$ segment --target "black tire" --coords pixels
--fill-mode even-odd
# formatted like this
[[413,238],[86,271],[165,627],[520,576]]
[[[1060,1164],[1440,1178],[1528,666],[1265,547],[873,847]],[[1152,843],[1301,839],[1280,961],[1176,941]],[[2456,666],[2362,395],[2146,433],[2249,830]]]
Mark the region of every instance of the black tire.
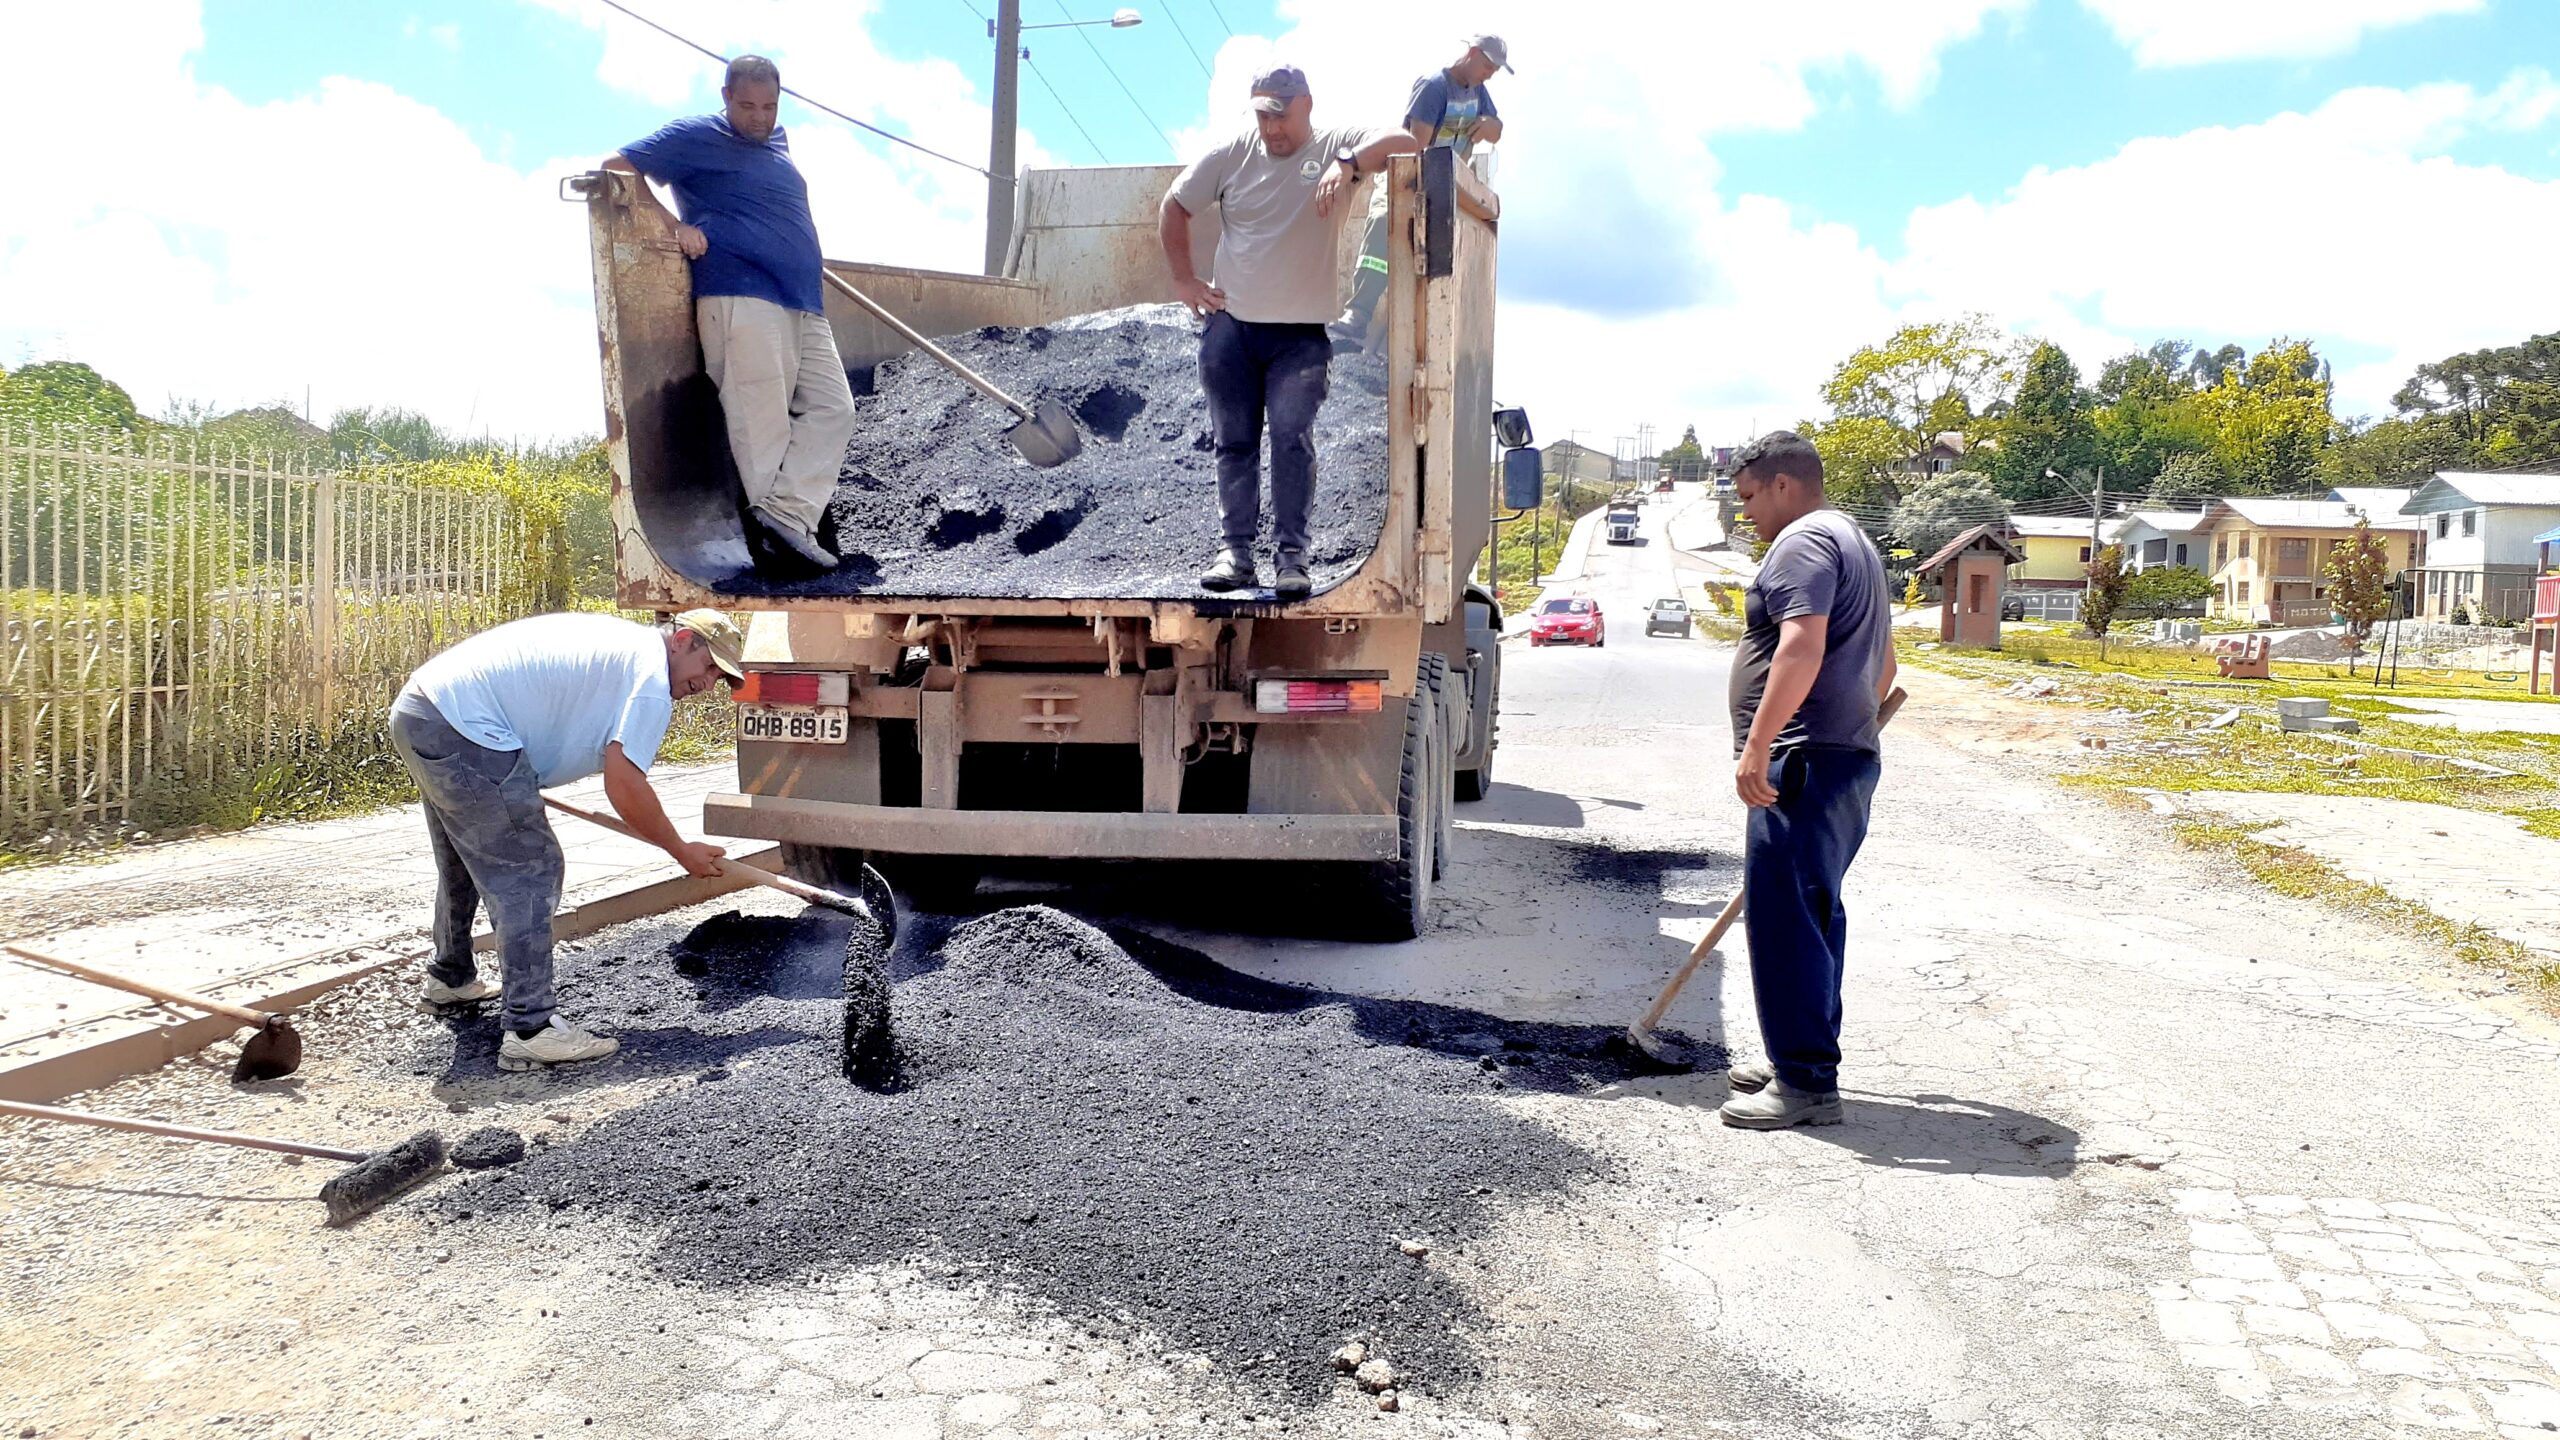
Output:
[[1354,922],[1360,937],[1386,943],[1414,939],[1428,926],[1435,833],[1432,817],[1430,772],[1433,761],[1435,724],[1429,691],[1419,684],[1407,706],[1397,798],[1398,858],[1352,866]]

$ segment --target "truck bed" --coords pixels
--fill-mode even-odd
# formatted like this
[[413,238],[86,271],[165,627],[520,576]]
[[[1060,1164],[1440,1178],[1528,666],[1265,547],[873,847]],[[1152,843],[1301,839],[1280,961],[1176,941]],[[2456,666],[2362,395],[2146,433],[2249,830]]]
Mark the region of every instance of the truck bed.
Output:
[[[1218,546],[1214,451],[1197,365],[1199,323],[1179,306],[1146,304],[1029,327],[990,327],[941,341],[964,362],[1025,401],[1056,397],[1076,413],[1087,442],[1082,456],[1050,470],[1027,466],[1003,437],[1014,418],[925,355],[909,353],[854,372],[858,420],[822,535],[846,560],[835,572],[811,579],[779,581],[752,570],[726,467],[706,463],[633,495],[650,546],[678,573],[711,589],[742,596],[927,598],[1208,599],[1194,579]],[[1380,541],[1388,493],[1387,366],[1381,357],[1336,358],[1318,428],[1318,472],[1309,561],[1319,593],[1355,573]],[[694,427],[717,425],[717,405],[693,410]],[[711,449],[718,437],[694,436],[687,449]],[[1262,547],[1266,568],[1270,542],[1267,497]]]

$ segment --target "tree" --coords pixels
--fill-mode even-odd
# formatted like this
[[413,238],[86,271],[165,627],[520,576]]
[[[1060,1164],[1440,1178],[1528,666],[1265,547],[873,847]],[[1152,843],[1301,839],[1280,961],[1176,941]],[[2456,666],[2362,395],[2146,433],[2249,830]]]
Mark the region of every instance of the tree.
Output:
[[2320,455],[2334,426],[2327,368],[2307,342],[2278,340],[2240,364],[2225,367],[2220,382],[2201,396],[2203,411],[2212,428],[2211,452],[2231,484],[2239,493],[2280,494],[2305,488],[2317,471]]
[[2123,609],[2137,618],[2150,619],[2164,618],[2188,609],[2205,600],[2213,591],[2212,581],[2200,571],[2189,566],[2161,565],[2139,571],[2129,577],[2123,599]]
[[[1939,430],[1960,427],[1943,422],[1980,415],[1994,404],[2004,402],[2016,384],[2023,356],[2019,342],[1981,314],[1954,320],[1904,326],[1882,345],[1861,346],[1836,368],[1822,395],[1833,411],[1833,422],[1860,421],[1860,443],[1853,448],[1862,470],[1856,477],[1891,504],[1900,497],[1894,468],[1927,448]],[[1876,431],[1890,432],[1895,443],[1889,448],[1871,442]],[[1879,464],[1871,456],[1886,448],[1898,452]]]
[[2081,387],[2079,373],[2065,352],[2049,342],[2038,342],[2026,362],[2013,403],[1993,429],[1998,445],[1986,456],[1984,466],[2003,495],[2019,501],[2045,498],[2063,488],[2045,477],[2048,470],[2076,476],[2092,469],[2101,460],[2089,393]]
[[142,420],[129,392],[88,365],[68,360],[27,365],[14,372],[0,372],[0,425],[49,427],[55,425],[134,431]]
[[1814,444],[1825,465],[1827,494],[1835,503],[1890,508],[1900,503],[1899,466],[1913,454],[1904,435],[1886,420],[1866,417],[1846,417],[1823,422],[1805,421],[1798,428]]
[[2322,565],[2332,609],[2344,620],[2351,655],[2359,653],[2374,624],[2386,616],[2393,602],[2390,580],[2391,570],[2386,539],[2371,532],[2368,518],[2360,516],[2350,536],[2331,550]]
[[2174,504],[2181,501],[2220,498],[2228,487],[2218,465],[2210,455],[2201,453],[2184,453],[2171,458],[2153,482],[2149,495],[2152,502],[2159,504]]
[[1978,524],[2006,519],[2010,507],[1982,473],[1966,470],[1916,478],[1890,520],[1895,533],[1921,559],[1933,554],[1964,531]]
[[2131,577],[2124,568],[2122,546],[2106,545],[2096,552],[2087,565],[2089,581],[2080,616],[2083,627],[2100,641],[2102,659],[2109,626],[2123,605]]
[[1677,480],[1696,480],[1705,475],[1707,469],[1706,456],[1697,436],[1695,425],[1691,424],[1686,427],[1680,444],[1660,453],[1656,463],[1666,468]]
[[2209,389],[2221,384],[2233,366],[2238,365],[2245,356],[2244,350],[2236,344],[2227,344],[2212,351],[2194,350],[2188,359],[2188,375],[2199,388]]

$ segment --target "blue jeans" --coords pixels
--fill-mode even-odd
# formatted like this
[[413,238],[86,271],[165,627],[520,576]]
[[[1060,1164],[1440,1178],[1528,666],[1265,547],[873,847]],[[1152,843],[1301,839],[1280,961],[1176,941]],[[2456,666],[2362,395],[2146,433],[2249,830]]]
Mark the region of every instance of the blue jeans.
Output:
[[498,944],[503,986],[504,1023],[510,1031],[531,1031],[547,1024],[553,1013],[552,919],[562,896],[564,857],[547,818],[534,768],[524,752],[491,750],[458,733],[423,698],[405,691],[390,713],[391,745],[420,788],[439,881],[433,916],[433,955],[427,973],[445,985],[466,985],[478,974],[471,944],[475,912],[485,903]]
[[1260,455],[1266,424],[1270,435],[1272,510],[1276,549],[1303,558],[1307,548],[1315,469],[1314,425],[1327,391],[1331,343],[1323,325],[1246,322],[1215,311],[1208,318],[1200,356],[1202,383],[1209,404],[1217,468],[1219,515],[1223,542],[1230,551],[1249,555],[1260,528]]
[[1774,756],[1769,779],[1778,796],[1775,805],[1749,810],[1744,864],[1745,924],[1764,1049],[1779,1079],[1799,1090],[1826,1094],[1837,1090],[1847,925],[1839,888],[1862,843],[1881,766],[1876,753],[1846,748],[1798,746]]

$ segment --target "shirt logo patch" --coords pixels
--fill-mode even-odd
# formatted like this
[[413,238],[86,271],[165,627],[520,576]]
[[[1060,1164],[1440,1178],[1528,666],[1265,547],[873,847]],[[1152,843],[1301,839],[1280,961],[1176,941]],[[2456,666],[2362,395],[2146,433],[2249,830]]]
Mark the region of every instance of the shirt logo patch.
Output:
[[1316,157],[1310,157],[1301,164],[1301,176],[1308,179],[1314,179],[1319,176],[1323,168],[1323,161]]

